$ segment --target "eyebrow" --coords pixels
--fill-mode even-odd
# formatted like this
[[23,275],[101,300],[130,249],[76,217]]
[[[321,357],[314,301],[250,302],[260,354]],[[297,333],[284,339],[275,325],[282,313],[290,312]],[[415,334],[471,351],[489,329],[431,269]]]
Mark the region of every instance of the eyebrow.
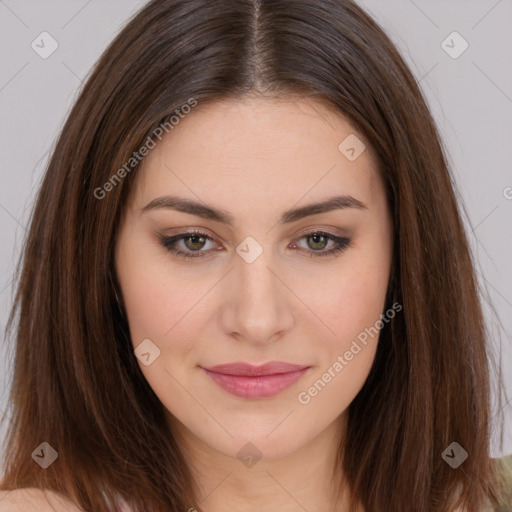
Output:
[[[234,218],[229,212],[195,201],[175,196],[162,196],[154,199],[142,208],[141,214],[151,210],[160,209],[170,209],[204,218],[230,226],[234,225]],[[344,195],[340,196],[335,196],[322,201],[295,208],[290,209],[284,212],[278,223],[285,224],[291,223],[306,217],[340,209],[346,209],[350,208],[364,210],[369,208],[366,205],[357,199],[349,195]]]

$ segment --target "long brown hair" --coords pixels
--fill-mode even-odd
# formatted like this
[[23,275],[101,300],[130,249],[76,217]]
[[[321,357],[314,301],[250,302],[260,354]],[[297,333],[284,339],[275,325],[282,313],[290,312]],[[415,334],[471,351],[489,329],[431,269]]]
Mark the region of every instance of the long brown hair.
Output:
[[[475,271],[442,144],[420,88],[395,47],[376,22],[350,0],[152,0],[125,26],[96,63],[57,140],[34,208],[20,266],[18,286],[7,330],[11,334],[16,316],[16,341],[3,488],[38,487],[63,493],[87,511],[118,511],[116,499],[123,498],[135,511],[200,510],[197,489],[177,441],[169,433],[162,405],[140,372],[132,348],[114,268],[113,253],[120,219],[137,167],[118,171],[158,127],[192,98],[199,108],[208,102],[252,94],[276,98],[298,96],[320,100],[348,118],[376,151],[394,220],[395,247],[386,308],[398,301],[404,311],[381,330],[376,358],[367,381],[350,406],[347,439],[340,443],[339,460],[353,494],[353,506],[360,502],[368,512],[448,512],[458,496],[469,512],[479,512],[487,498],[495,504],[500,488],[490,458],[490,400],[489,351]],[[33,461],[30,453],[44,441],[58,451],[58,459],[44,471]],[[455,440],[470,456],[455,470],[442,459],[442,452]]]

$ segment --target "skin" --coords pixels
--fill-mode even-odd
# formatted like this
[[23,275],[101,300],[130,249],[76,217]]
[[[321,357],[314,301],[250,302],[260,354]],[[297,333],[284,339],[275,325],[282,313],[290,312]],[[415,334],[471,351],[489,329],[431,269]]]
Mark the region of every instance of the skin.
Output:
[[[350,133],[365,141],[346,119],[317,100],[246,98],[196,106],[144,159],[125,210],[116,245],[116,265],[134,348],[149,338],[161,353],[148,367],[139,360],[141,371],[167,411],[170,432],[178,438],[198,484],[200,506],[209,512],[230,510],[299,512],[305,509],[323,512],[346,509],[348,492],[337,500],[333,478],[337,449],[345,431],[348,407],[365,382],[376,354],[376,336],[307,404],[298,403],[298,393],[308,390],[349,347],[359,334],[379,321],[384,307],[392,257],[392,220],[374,154],[369,145],[355,161],[349,161],[337,147]],[[201,367],[244,360],[256,365],[276,360],[312,366],[298,382],[275,396],[260,399],[235,397],[218,386]],[[163,195],[174,195],[204,203],[229,212],[235,218],[233,226],[166,208],[141,211],[151,201]],[[285,210],[343,194],[350,195],[364,203],[368,209],[337,209],[281,225],[278,221]],[[184,251],[208,254],[203,258],[184,258],[171,254],[160,242],[158,234],[168,236],[193,230],[197,229],[213,240],[180,240],[176,247]],[[314,252],[326,252],[336,244],[332,241],[312,238],[311,232],[320,231],[350,238],[350,246],[335,255],[311,257]],[[235,250],[250,235],[264,251],[250,264]],[[251,468],[242,463],[236,453],[250,441],[262,457]]]
[[51,491],[45,491],[35,488],[23,488],[9,491],[0,491],[0,510],[3,512],[80,512],[82,511],[69,500],[61,495]]

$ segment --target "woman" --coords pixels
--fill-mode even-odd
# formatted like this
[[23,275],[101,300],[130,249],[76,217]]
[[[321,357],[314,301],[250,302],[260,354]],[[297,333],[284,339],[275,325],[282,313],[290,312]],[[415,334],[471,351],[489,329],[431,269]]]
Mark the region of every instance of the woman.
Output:
[[439,136],[418,85],[386,34],[354,2],[346,0],[229,0],[153,0],[133,18],[100,58],[67,120],[49,164],[33,214],[10,325],[19,312],[9,435],[1,504],[14,511],[31,502],[38,510],[143,511],[295,510],[472,512],[510,508],[510,458],[489,459],[490,393],[487,338],[472,261]]

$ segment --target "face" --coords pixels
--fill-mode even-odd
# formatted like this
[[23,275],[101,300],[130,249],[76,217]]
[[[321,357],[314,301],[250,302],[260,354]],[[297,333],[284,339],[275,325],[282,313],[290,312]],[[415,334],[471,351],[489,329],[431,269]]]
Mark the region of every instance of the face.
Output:
[[[346,419],[346,409],[362,387],[374,360],[378,339],[374,332],[384,311],[392,254],[392,221],[373,152],[360,134],[341,116],[314,100],[243,99],[196,106],[149,152],[139,170],[116,242],[116,268],[126,309],[133,346],[143,374],[168,412],[170,430],[227,456],[239,457],[248,451],[270,460],[289,455]],[[280,363],[258,369],[262,375],[255,376],[243,365],[209,368],[243,362],[257,367],[273,362]],[[329,208],[307,206],[337,198]]]

